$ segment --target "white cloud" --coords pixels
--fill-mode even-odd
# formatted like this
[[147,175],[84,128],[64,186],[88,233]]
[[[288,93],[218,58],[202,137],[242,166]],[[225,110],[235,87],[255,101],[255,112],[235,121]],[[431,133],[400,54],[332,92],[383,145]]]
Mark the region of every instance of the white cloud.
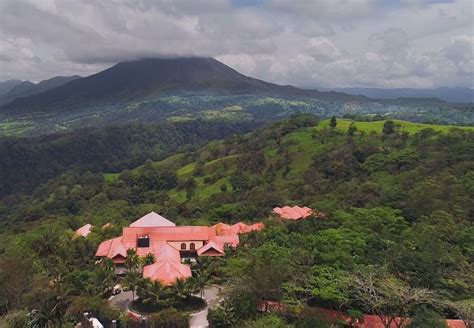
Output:
[[115,0],[99,2],[92,0],[0,0],[0,79],[17,78],[37,80],[57,75],[77,74],[88,75],[123,60],[162,55],[190,55],[213,56],[245,74],[274,82],[308,87],[323,86],[433,87],[442,85],[455,86],[473,86],[474,42],[472,32],[472,2],[468,0],[441,3],[425,0],[403,2],[395,6],[394,2],[368,0],[266,0],[253,5],[237,6],[229,0]]

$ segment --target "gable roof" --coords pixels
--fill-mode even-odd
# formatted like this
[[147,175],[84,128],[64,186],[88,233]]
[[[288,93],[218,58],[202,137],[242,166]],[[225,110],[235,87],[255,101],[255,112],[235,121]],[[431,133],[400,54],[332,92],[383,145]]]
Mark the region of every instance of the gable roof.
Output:
[[113,258],[119,255],[123,257],[126,257],[126,250],[123,245],[121,241],[123,237],[117,237],[112,239],[111,239],[100,243],[96,252],[95,256],[102,257],[102,256],[106,256],[110,258]]
[[210,241],[210,242],[197,250],[198,257],[203,255],[210,250],[213,250],[221,254],[225,254],[224,253],[223,247],[212,241]]
[[189,266],[178,263],[171,261],[164,261],[162,262],[156,262],[143,268],[143,277],[149,279],[153,281],[159,281],[166,286],[171,285],[175,283],[177,279],[186,279],[192,276],[191,268]]
[[273,209],[273,213],[277,214],[280,218],[284,219],[293,220],[297,220],[305,218],[311,215],[313,211],[309,208],[307,207],[303,207],[295,206],[293,207],[285,206],[281,208],[280,207],[276,207]]
[[90,233],[93,226],[90,224],[86,224],[75,231],[76,236],[88,237],[86,236]]
[[168,220],[162,216],[152,211],[139,219],[130,224],[130,227],[166,227],[175,226],[175,223],[172,222]]

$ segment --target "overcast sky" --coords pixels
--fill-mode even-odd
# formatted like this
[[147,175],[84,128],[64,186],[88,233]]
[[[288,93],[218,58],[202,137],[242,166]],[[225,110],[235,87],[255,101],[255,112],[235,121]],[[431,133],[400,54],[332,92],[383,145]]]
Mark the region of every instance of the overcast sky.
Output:
[[145,57],[168,55],[189,55],[212,56],[245,74],[272,82],[308,87],[328,86],[411,87],[428,88],[442,86],[474,87],[474,0],[208,0],[0,0],[0,80],[15,78],[37,81],[59,75],[90,75],[121,61]]

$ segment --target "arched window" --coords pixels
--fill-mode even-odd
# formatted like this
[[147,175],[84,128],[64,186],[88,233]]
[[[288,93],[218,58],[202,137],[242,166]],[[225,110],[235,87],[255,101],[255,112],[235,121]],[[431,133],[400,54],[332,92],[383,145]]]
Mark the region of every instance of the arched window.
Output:
[[195,243],[190,243],[190,250],[195,250]]
[[181,247],[180,245],[181,250],[186,250],[186,243],[181,243]]

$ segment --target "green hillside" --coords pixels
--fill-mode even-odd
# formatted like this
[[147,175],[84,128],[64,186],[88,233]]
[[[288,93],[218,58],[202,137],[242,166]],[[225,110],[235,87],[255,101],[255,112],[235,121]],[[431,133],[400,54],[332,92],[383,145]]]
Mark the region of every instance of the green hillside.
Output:
[[182,122],[197,121],[266,122],[280,120],[298,112],[310,113],[322,117],[353,115],[363,116],[368,115],[419,122],[440,122],[448,124],[472,124],[474,120],[473,104],[459,104],[446,102],[435,98],[374,99],[337,92],[323,92],[273,84],[245,76],[212,58],[191,57],[187,58],[151,58],[119,63],[103,71],[83,78],[75,79],[57,87],[2,103],[0,98],[0,137],[14,137],[37,136],[70,131],[87,127],[105,127],[135,123]]
[[[382,312],[391,316],[419,316],[420,309],[437,318],[463,318],[465,306],[473,303],[474,269],[472,262],[474,200],[474,132],[472,128],[457,129],[400,123],[408,129],[383,129],[383,122],[355,122],[357,129],[349,131],[350,122],[338,119],[335,129],[311,115],[299,114],[244,135],[228,136],[223,140],[213,141],[198,149],[179,153],[160,161],[146,161],[136,168],[116,173],[95,173],[72,170],[63,172],[37,188],[30,194],[13,194],[0,200],[0,267],[11,270],[0,270],[0,313],[19,316],[32,307],[63,326],[91,307],[109,319],[118,318],[106,303],[110,293],[104,286],[114,286],[113,278],[103,282],[103,267],[95,265],[95,251],[100,241],[119,236],[122,228],[150,211],[155,211],[179,225],[209,225],[219,222],[233,223],[265,221],[264,231],[240,237],[240,246],[235,250],[226,250],[226,257],[198,261],[197,266],[206,284],[220,283],[226,291],[224,306],[210,312],[210,319],[216,327],[222,321],[230,321],[240,328],[261,317],[256,310],[257,302],[268,300],[285,303],[285,313],[272,315],[274,320],[288,322],[288,327],[324,327],[314,313],[316,307],[339,309],[355,316],[361,313],[375,313],[367,300],[366,284],[372,283],[390,307]],[[272,208],[284,205],[304,205],[327,214],[324,219],[313,217],[298,222],[285,222],[268,218]],[[73,231],[88,222],[96,227],[87,238],[71,238]],[[403,303],[404,295],[426,295],[408,304]],[[106,230],[97,228],[110,221],[114,227]]]
[[[284,190],[288,185],[289,180],[297,178],[311,167],[313,157],[327,150],[327,145],[321,143],[320,139],[315,137],[316,133],[327,133],[336,131],[346,133],[352,123],[358,129],[353,138],[363,140],[361,133],[381,135],[385,121],[361,122],[338,118],[336,127],[333,131],[329,127],[329,119],[320,122],[315,126],[300,128],[281,137],[280,141],[284,148],[284,154],[289,157],[288,168],[288,173],[278,172],[275,177],[273,183]],[[190,179],[195,180],[195,187],[193,193],[193,198],[202,200],[221,192],[220,188],[224,185],[229,192],[233,189],[228,177],[236,173],[239,155],[232,155],[213,158],[210,154],[225,146],[222,142],[209,145],[200,150],[195,156],[199,160],[190,162],[184,161],[184,155],[177,155],[155,164],[157,168],[171,168],[175,172],[179,182],[183,184]],[[474,127],[460,127],[445,125],[421,124],[398,120],[394,120],[397,127],[397,134],[406,132],[413,135],[427,129],[445,134],[454,129],[462,131],[474,131]],[[281,152],[276,144],[270,143],[259,151],[264,155],[266,166],[264,170],[269,167],[278,165],[281,160]],[[185,189],[179,188],[173,188],[169,193],[170,198],[178,202],[183,202],[187,201]],[[196,175],[196,169],[198,165],[202,165],[202,174]],[[134,170],[137,175],[142,168],[140,167]]]
[[[424,129],[432,129],[436,131],[443,132],[447,132],[453,128],[457,128],[467,130],[473,130],[474,127],[468,127],[448,125],[424,124],[405,121],[399,120],[392,120],[399,128],[401,132],[406,132],[412,134],[419,132]],[[369,122],[354,122],[350,120],[346,119],[338,119],[336,128],[341,131],[347,131],[351,123],[353,123],[357,130],[366,132],[367,133],[375,132],[376,133],[381,133],[384,124],[386,120],[377,121]],[[329,119],[328,119],[321,122],[318,126],[319,129],[325,128],[329,126]]]

